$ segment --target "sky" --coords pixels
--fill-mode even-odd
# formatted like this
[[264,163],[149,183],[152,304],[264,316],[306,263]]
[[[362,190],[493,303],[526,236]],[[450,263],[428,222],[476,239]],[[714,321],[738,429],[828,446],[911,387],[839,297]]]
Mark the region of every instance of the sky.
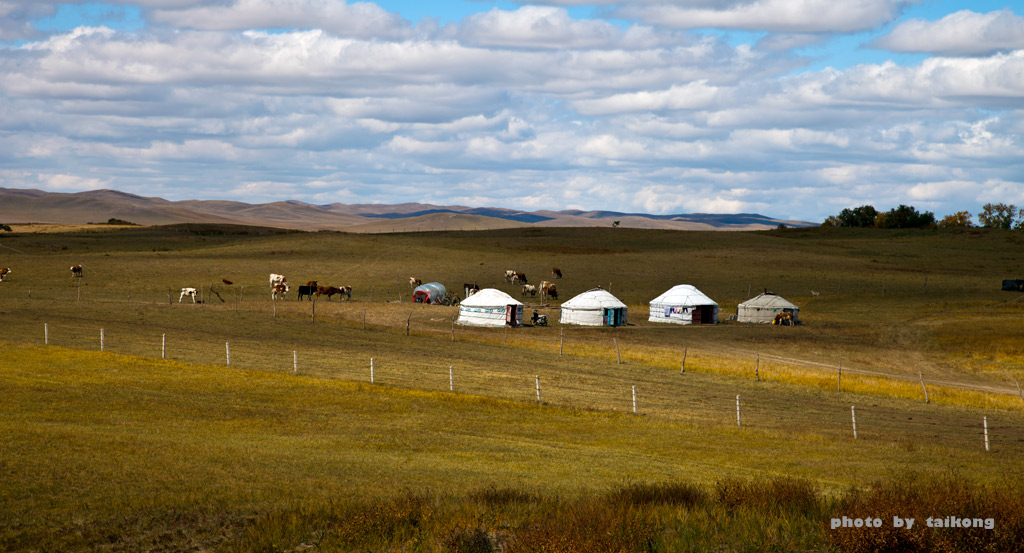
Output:
[[577,209],[651,213],[757,213],[785,219],[820,221],[844,208],[869,204],[883,211],[905,203],[941,216],[963,210],[976,214],[989,202],[1024,204],[1024,5],[1018,0],[550,0],[536,2],[465,0],[347,2],[342,0],[114,0],[99,3],[40,0],[0,0],[0,187],[72,192],[106,188],[169,199],[224,199],[260,203],[292,199],[313,203],[423,203],[537,210]]

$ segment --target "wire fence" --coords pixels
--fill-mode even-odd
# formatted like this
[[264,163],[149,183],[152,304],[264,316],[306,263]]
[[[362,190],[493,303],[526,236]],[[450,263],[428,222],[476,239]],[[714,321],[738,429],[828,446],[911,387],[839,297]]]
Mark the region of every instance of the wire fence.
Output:
[[[227,302],[212,307],[115,302],[77,311],[64,302],[38,299],[17,306],[15,316],[4,316],[4,340],[96,351],[104,352],[227,366],[235,367],[362,382],[373,383],[407,389],[475,395],[536,404],[538,381],[543,405],[565,408],[623,413],[683,422],[697,426],[741,426],[771,433],[853,439],[855,415],[857,440],[881,442],[907,448],[941,446],[979,450],[1008,455],[1024,454],[1024,425],[1019,411],[985,410],[910,403],[865,395],[807,389],[772,382],[770,365],[765,362],[760,382],[692,371],[685,372],[628,360],[620,364],[614,353],[600,358],[572,354],[589,348],[576,343],[560,356],[550,343],[531,344],[531,334],[513,332],[510,346],[505,346],[509,330],[477,331],[452,343],[436,325],[430,333],[406,335],[390,319],[386,326],[357,327],[333,322],[326,310],[324,322],[312,323],[304,314],[313,305],[287,306],[277,318],[236,309]],[[350,303],[338,308],[370,315],[371,322],[384,317],[371,305]],[[629,342],[615,343],[628,351]]]

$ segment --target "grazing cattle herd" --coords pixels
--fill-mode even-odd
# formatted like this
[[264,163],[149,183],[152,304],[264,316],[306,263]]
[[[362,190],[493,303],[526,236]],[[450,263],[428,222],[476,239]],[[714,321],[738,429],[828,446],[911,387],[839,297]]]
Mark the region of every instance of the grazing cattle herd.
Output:
[[[543,280],[539,286],[529,284],[525,273],[515,270],[505,270],[505,281],[514,284],[520,284],[522,296],[535,297],[539,290],[545,300],[549,298],[557,299],[558,295],[554,284]],[[352,286],[321,286],[317,280],[311,280],[298,287],[298,300],[318,298],[326,295],[329,300],[338,295],[347,300],[351,300]],[[270,273],[269,278],[272,300],[285,299],[291,288],[284,274]],[[199,288],[194,287],[184,287],[180,289],[179,303],[183,303],[186,297],[191,299],[193,304],[201,302],[197,299]],[[470,296],[480,291],[480,285],[476,282],[463,284],[466,296]],[[83,266],[78,264],[70,267],[72,278],[83,278]],[[0,268],[0,282],[10,278],[12,268]],[[409,277],[409,284],[413,287],[422,285],[422,279],[415,277]],[[552,267],[553,278],[562,278],[561,268]],[[232,280],[221,278],[223,285],[234,285]]]

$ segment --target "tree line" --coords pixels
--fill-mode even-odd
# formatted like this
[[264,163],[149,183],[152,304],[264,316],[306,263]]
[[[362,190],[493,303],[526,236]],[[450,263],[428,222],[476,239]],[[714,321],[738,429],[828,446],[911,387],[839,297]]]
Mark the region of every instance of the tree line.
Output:
[[913,206],[901,205],[888,211],[879,211],[870,205],[864,205],[854,208],[845,208],[839,214],[827,217],[821,226],[828,227],[885,228],[894,229],[917,228],[990,228],[1024,230],[1024,210],[1012,204],[994,203],[986,203],[977,215],[978,224],[975,224],[971,213],[967,211],[959,211],[937,220],[933,212],[927,211],[920,212]]

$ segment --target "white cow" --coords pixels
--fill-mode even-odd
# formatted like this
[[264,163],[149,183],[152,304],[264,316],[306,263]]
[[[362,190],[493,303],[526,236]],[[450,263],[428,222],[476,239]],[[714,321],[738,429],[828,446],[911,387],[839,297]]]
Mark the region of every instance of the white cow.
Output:
[[179,299],[180,304],[185,297],[191,297],[193,303],[196,303],[197,288],[182,288],[181,293]]
[[508,282],[513,282],[513,280],[516,275],[517,271],[513,270],[506,270],[505,273],[505,281]]

